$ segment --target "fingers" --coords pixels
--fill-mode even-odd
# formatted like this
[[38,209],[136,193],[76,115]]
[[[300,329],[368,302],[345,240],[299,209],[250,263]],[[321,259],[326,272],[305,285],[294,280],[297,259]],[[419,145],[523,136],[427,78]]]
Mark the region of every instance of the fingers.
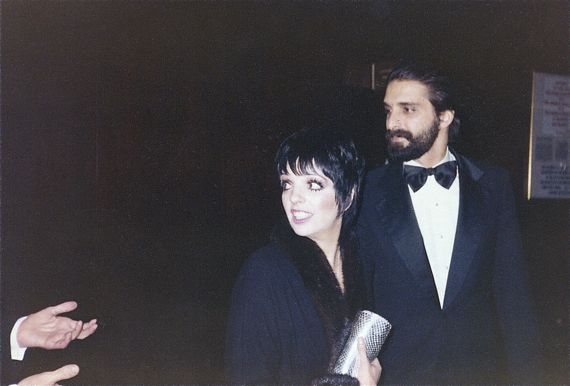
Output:
[[87,323],[83,323],[82,321],[72,321],[73,325],[66,327],[62,327],[55,331],[47,337],[44,344],[38,346],[49,350],[54,349],[63,349],[67,347],[73,339],[84,339],[93,334],[98,327],[96,318]]
[[58,382],[62,380],[72,378],[76,376],[79,372],[79,366],[75,365],[66,365],[56,370],[45,373],[43,374],[48,374],[49,379],[48,380],[50,385]]
[[53,376],[53,381],[54,383],[59,381],[69,379],[75,376],[79,373],[79,367],[75,364],[70,364],[62,367],[52,372]]
[[69,379],[75,376],[79,373],[79,368],[76,364],[71,364],[62,367],[56,370],[39,374],[33,375],[19,382],[18,386],[37,385],[47,385],[49,386],[57,384],[58,381]]
[[381,374],[382,368],[378,358],[375,358],[374,361],[371,362],[371,366],[378,370]]
[[77,321],[75,325],[75,327],[71,332],[71,340],[73,340],[77,338],[81,332],[83,328],[84,325],[82,321]]
[[367,356],[364,338],[363,337],[359,337],[358,340],[358,349],[360,360],[364,360],[367,362],[369,361]]
[[72,339],[72,330],[67,332],[58,334],[51,337],[51,339],[47,340],[45,344],[40,346],[41,347],[48,350],[57,349],[63,349],[68,346]]
[[51,312],[52,315],[56,316],[60,314],[65,313],[72,311],[76,309],[78,305],[77,302],[73,301],[68,301],[54,306],[46,308]]
[[78,306],[77,302],[73,301],[68,301],[57,305],[46,308],[36,313],[31,315],[23,321],[18,330],[17,337],[19,344],[23,347],[38,347],[50,350],[66,348],[72,340],[79,339],[84,339],[94,333],[97,328],[97,320],[93,319],[87,323],[71,319],[67,317],[58,315],[75,310]]
[[91,335],[95,332],[98,327],[96,319],[93,319],[87,323],[84,323],[81,331],[77,338],[80,339],[84,339]]
[[371,369],[371,373],[374,380],[374,384],[378,383],[381,377],[382,371],[382,367],[380,363],[378,358],[376,358],[370,363]]
[[378,378],[375,374],[375,370],[373,366],[368,359],[366,352],[365,342],[363,338],[359,336],[357,345],[358,353],[358,373],[357,378],[361,386],[369,386],[376,385]]

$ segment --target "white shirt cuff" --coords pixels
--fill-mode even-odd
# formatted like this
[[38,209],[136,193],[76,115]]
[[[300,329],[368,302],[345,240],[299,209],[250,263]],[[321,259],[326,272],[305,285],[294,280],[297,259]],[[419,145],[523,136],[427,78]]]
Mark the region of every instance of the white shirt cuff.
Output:
[[28,317],[20,317],[16,322],[11,332],[10,336],[11,356],[12,360],[16,360],[23,361],[24,357],[27,347],[20,347],[17,340],[17,334],[20,324]]

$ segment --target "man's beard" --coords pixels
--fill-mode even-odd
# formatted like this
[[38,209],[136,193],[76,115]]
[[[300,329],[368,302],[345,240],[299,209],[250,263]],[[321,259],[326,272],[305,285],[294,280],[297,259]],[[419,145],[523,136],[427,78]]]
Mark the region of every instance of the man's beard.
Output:
[[[401,129],[387,130],[386,135],[388,155],[391,160],[396,161],[408,161],[417,159],[431,149],[439,133],[439,120],[436,116],[431,126],[423,131],[415,137],[408,131]],[[395,143],[390,140],[394,137],[404,137],[408,142],[407,146],[403,146],[399,143]]]

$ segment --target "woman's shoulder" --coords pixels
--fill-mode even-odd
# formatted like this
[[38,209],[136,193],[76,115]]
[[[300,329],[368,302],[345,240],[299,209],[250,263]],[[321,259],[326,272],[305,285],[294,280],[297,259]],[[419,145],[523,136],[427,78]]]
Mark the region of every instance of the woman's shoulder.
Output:
[[287,254],[282,247],[274,243],[271,243],[257,250],[247,259],[242,268],[242,273],[250,271],[261,272],[265,273],[278,272],[293,266]]
[[234,287],[234,294],[251,294],[249,296],[271,298],[271,293],[276,294],[282,294],[288,291],[292,288],[302,288],[302,282],[292,263],[285,251],[279,246],[274,244],[270,244],[259,249],[250,256],[242,266]]
[[283,248],[279,244],[272,242],[260,248],[251,254],[249,259],[257,261],[258,260],[265,261],[263,260],[280,259],[287,259],[287,254]]

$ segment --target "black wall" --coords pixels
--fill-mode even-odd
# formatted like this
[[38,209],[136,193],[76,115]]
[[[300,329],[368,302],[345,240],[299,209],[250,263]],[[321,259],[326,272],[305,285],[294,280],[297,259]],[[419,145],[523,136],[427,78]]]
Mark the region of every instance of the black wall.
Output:
[[[224,328],[231,287],[240,265],[250,252],[266,242],[269,230],[281,207],[272,164],[273,153],[283,137],[305,124],[338,124],[353,133],[371,167],[383,163],[382,118],[378,102],[382,93],[345,84],[345,70],[353,65],[392,61],[405,55],[427,58],[454,72],[464,88],[467,114],[463,122],[464,136],[458,146],[464,153],[505,166],[512,174],[541,322],[548,369],[546,382],[561,383],[568,381],[568,323],[570,204],[566,201],[526,201],[524,197],[529,133],[532,71],[569,73],[569,1],[234,2],[158,1],[6,1],[1,3],[1,219],[2,383],[18,381],[18,377],[73,362],[79,364],[82,372],[73,383],[213,383],[222,381]],[[100,320],[99,331],[92,337],[60,352],[30,352],[23,364],[10,363],[6,344],[8,328],[17,316],[69,299],[76,299],[80,305],[73,317]]]

